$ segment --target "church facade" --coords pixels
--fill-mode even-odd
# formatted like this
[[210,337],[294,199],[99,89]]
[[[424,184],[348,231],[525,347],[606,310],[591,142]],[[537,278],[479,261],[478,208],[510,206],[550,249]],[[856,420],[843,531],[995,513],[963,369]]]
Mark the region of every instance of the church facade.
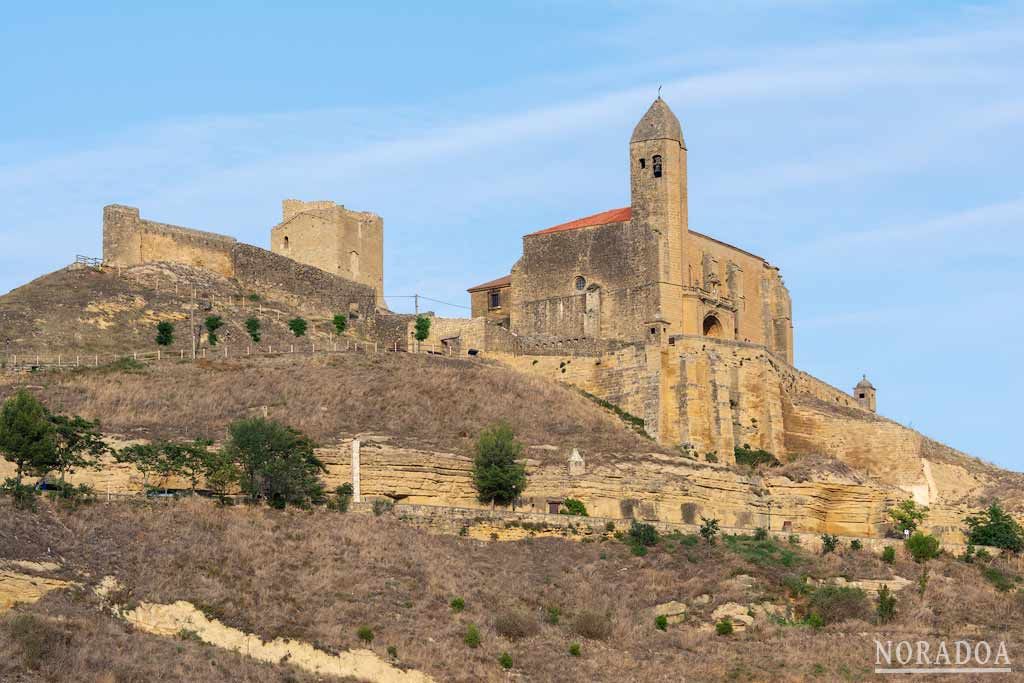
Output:
[[502,319],[514,334],[646,342],[682,337],[710,337],[760,344],[784,362],[793,363],[793,334],[790,297],[778,269],[759,256],[688,228],[687,150],[679,120],[659,96],[633,130],[629,146],[631,204],[535,232],[523,237],[523,254],[508,276],[470,289],[474,315]]

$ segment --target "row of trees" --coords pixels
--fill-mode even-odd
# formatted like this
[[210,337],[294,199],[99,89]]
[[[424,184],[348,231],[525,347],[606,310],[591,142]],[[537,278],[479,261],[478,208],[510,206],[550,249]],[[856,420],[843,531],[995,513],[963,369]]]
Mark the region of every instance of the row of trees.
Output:
[[[1000,505],[999,501],[993,500],[985,510],[964,517],[965,534],[970,545],[995,547],[1015,552],[1024,551],[1024,528]],[[918,504],[911,499],[905,499],[889,510],[888,514],[896,532],[910,542],[925,543],[917,538],[925,536],[918,528],[928,516],[929,508]]]
[[[173,323],[168,321],[159,321],[156,327],[156,344],[166,347],[173,345],[175,328]],[[223,319],[215,314],[204,319],[203,326],[206,330],[210,346],[216,346],[219,341],[217,332],[224,324]],[[244,325],[249,336],[253,343],[260,343],[262,335],[262,322],[257,318],[251,317],[245,320]],[[308,322],[299,316],[288,321],[288,327],[296,338],[304,337],[308,329]],[[333,317],[332,324],[337,334],[342,335],[348,327],[348,315],[338,314]]]

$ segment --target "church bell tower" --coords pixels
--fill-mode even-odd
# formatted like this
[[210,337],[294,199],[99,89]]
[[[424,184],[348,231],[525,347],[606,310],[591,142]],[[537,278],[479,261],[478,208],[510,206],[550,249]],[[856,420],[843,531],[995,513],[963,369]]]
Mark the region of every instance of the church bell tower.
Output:
[[655,317],[663,324],[668,335],[683,332],[683,291],[686,236],[688,228],[687,187],[687,152],[679,120],[659,95],[636,126],[630,141],[631,206],[633,223],[650,231],[657,240],[657,267],[651,277],[657,289],[658,310]]

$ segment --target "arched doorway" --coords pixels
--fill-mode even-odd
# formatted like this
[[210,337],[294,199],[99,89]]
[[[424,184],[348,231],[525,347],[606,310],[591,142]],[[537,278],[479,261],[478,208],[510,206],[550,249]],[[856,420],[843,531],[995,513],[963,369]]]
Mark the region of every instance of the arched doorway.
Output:
[[718,319],[715,315],[711,314],[706,316],[703,322],[703,332],[704,336],[713,337],[721,337],[723,332],[722,326]]

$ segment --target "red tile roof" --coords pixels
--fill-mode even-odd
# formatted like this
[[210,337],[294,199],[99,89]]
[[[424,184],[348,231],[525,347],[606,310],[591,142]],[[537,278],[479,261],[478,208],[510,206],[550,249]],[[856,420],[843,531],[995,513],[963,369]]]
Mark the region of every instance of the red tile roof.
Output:
[[467,289],[468,292],[473,292],[488,289],[500,288],[503,287],[510,286],[511,282],[511,274],[499,278]]
[[532,233],[526,236],[539,235],[597,226],[620,222],[629,221],[632,215],[631,206],[602,212],[591,216],[590,216],[565,223]]

